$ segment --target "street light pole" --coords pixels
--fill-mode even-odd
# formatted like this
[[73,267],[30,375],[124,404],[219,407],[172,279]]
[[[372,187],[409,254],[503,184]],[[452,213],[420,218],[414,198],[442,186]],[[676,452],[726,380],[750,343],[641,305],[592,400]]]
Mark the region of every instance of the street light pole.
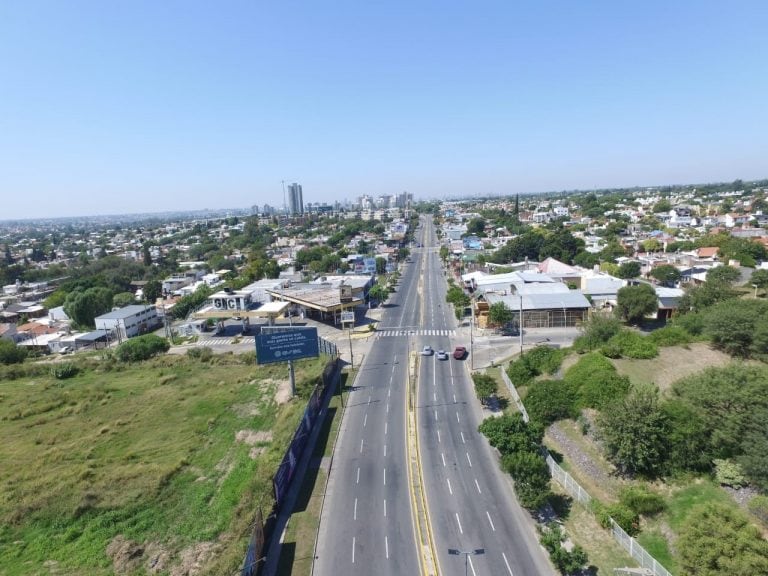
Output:
[[351,369],[354,369],[354,363],[352,346],[351,335],[351,328],[348,329],[348,330],[349,352],[350,350],[350,363]]
[[448,555],[464,555],[465,559],[465,576],[468,576],[468,568],[469,556],[476,555],[481,555],[485,554],[485,548],[479,548],[471,551],[464,551],[457,549],[448,549]]

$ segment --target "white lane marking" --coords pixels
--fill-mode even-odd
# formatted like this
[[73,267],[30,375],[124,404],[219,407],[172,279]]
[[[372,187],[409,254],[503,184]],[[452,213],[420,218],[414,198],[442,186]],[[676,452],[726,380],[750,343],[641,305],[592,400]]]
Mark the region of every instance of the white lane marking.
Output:
[[460,423],[460,419],[458,411],[456,412],[457,422]]
[[383,471],[383,485],[386,485],[386,468],[384,468]]
[[439,420],[438,419],[438,415],[437,410],[434,411],[435,421]]
[[356,520],[357,518],[357,506],[358,500],[359,499],[355,498],[354,505],[353,519]]
[[384,444],[384,454],[385,458],[387,454],[387,446],[388,445]]
[[491,527],[493,531],[495,531],[495,527],[490,516],[489,511],[486,511],[486,514]]
[[387,396],[390,397],[391,397],[391,389],[389,389],[388,392]]
[[454,392],[453,397],[453,401],[455,405],[457,402],[456,396]]
[[440,432],[441,431],[437,430],[438,443],[441,443],[441,439]]
[[445,460],[444,453],[441,453],[441,457],[444,468],[446,466],[446,462]]
[[354,565],[355,561],[355,537],[353,537],[352,540],[352,562]]
[[397,364],[397,355],[395,354],[393,358],[393,363],[396,364]]
[[388,516],[387,515],[387,502],[385,498],[383,502],[384,506],[384,517]]
[[463,534],[463,528],[462,528],[460,520],[459,515],[458,513],[455,513],[455,515],[459,529],[461,534]]
[[367,402],[368,405],[370,405],[371,401],[371,397],[370,394]]
[[468,562],[472,572],[473,576],[477,576],[472,562],[471,557],[467,556]]
[[436,395],[436,392],[433,392],[433,401],[437,402],[435,401],[437,401]]
[[467,451],[466,456],[470,467],[472,467],[472,463],[469,455]]
[[448,479],[446,479],[449,491],[450,494],[453,495],[452,487],[450,481],[450,479],[446,478]]
[[474,479],[474,480],[478,493],[482,494],[479,484],[477,480],[478,479]]
[[385,422],[385,431],[384,429],[385,436],[387,434],[388,430],[388,422]]
[[389,557],[388,539],[386,535],[385,538],[385,553],[387,560]]
[[364,422],[363,426],[366,427],[367,425],[367,415],[368,417],[367,412],[364,417]]
[[363,452],[364,440],[365,439],[361,439],[360,448],[360,453],[362,453]]
[[359,484],[360,474],[360,469],[358,466],[357,470],[357,474],[356,483]]
[[464,431],[460,432],[462,440],[463,443],[467,443],[466,442],[463,432]]
[[389,403],[387,403],[386,407],[386,411],[388,414],[389,410]]
[[506,555],[502,552],[502,554],[505,564],[510,576],[514,576],[513,572],[511,568],[507,559]]

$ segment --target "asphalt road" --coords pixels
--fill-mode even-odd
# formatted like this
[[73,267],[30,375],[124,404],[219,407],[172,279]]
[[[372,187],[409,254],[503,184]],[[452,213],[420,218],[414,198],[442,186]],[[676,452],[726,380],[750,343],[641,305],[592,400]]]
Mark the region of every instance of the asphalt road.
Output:
[[[530,576],[555,574],[545,554],[536,540],[531,520],[515,499],[507,476],[501,472],[488,444],[476,429],[483,416],[476,401],[467,365],[468,359],[461,361],[453,359],[451,343],[449,337],[418,337],[417,346],[430,345],[436,350],[443,349],[450,354],[448,360],[438,360],[437,355],[422,357],[419,373],[417,408],[423,472],[440,574],[461,576],[466,571],[474,576],[488,575]],[[432,223],[430,218],[425,225],[426,238],[421,276],[423,280],[423,329],[450,330],[456,325],[451,309],[445,302],[446,282],[436,249]],[[467,551],[483,548],[485,554],[468,557],[448,555],[449,548]]]
[[[314,571],[315,576],[378,575],[417,575],[420,571],[411,512],[407,469],[405,408],[409,342],[412,338],[404,336],[376,340],[364,360],[349,398],[333,460],[320,525]],[[384,310],[380,326],[406,330],[417,329],[420,312],[420,297],[417,292],[418,276],[422,254],[414,254],[412,263],[406,265],[400,284]]]

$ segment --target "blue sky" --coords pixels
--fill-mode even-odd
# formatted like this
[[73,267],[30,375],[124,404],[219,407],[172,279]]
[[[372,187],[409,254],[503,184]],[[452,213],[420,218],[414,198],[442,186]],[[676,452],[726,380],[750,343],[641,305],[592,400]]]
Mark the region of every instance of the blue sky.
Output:
[[21,218],[282,204],[281,180],[303,183],[305,203],[410,191],[418,198],[476,194],[507,194],[581,188],[768,178],[768,2],[652,1],[396,1],[376,2],[136,1],[17,1],[0,2],[0,219]]

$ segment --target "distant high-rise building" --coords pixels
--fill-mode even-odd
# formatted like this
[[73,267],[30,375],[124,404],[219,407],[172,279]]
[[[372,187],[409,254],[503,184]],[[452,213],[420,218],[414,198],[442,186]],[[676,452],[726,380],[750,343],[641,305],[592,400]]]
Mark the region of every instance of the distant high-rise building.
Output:
[[288,186],[289,204],[289,213],[293,215],[300,215],[304,213],[304,209],[302,187],[300,184],[294,183]]

